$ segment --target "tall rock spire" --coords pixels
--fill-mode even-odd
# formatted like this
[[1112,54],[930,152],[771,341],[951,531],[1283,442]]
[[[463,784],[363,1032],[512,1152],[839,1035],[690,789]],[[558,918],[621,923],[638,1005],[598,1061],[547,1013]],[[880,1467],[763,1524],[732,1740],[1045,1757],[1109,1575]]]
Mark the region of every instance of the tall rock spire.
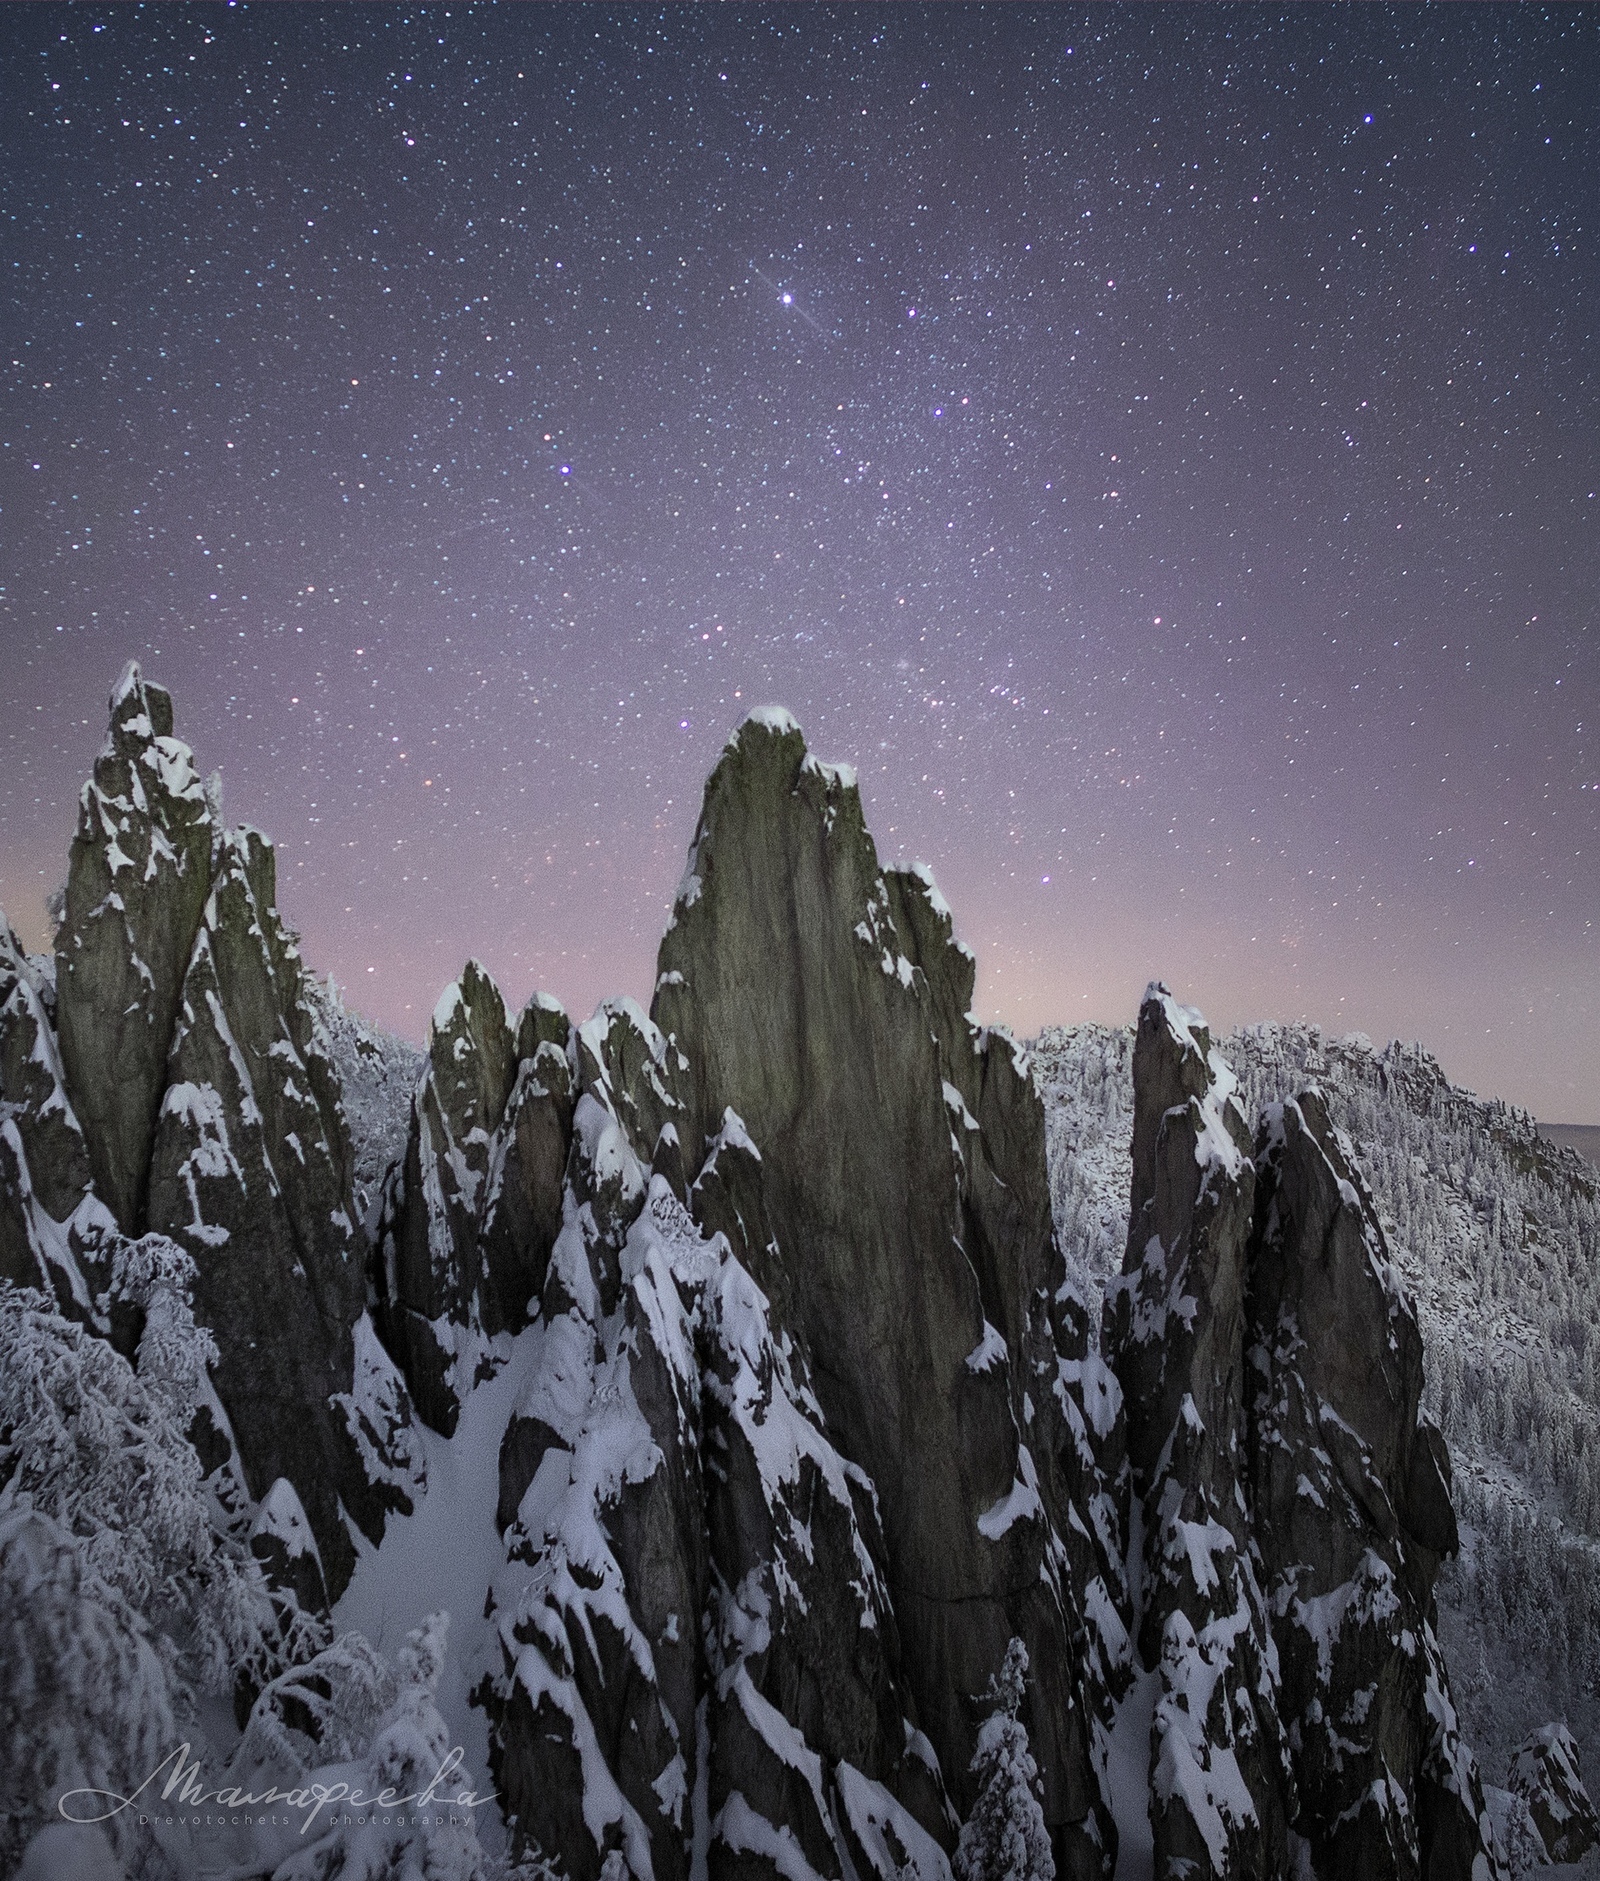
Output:
[[60,1050],[68,1093],[85,1133],[97,1191],[125,1233],[143,1232],[149,1156],[166,1079],[166,1058],[189,958],[209,890],[212,847],[221,830],[188,747],[174,737],[172,702],[166,690],[144,681],[137,664],[129,662],[110,698],[111,725],[91,779],[83,788],[69,867],[64,918],[57,941]]
[[1161,1674],[1150,1745],[1151,1813],[1158,1872],[1268,1879],[1288,1872],[1287,1827],[1293,1813],[1292,1779],[1279,1702],[1277,1661],[1253,1553],[1245,1494],[1245,1302],[1255,1181],[1251,1141],[1230,1070],[1214,1051],[1202,1018],[1155,982],[1142,1002],[1134,1054],[1135,1108],[1130,1229],[1123,1275],[1107,1296],[1105,1344],[1125,1394],[1133,1490],[1141,1505],[1142,1560],[1132,1568],[1140,1589],[1138,1631],[1144,1663]]
[[1026,1725],[1044,1777],[1044,1808],[1066,1873],[1098,1872],[1103,1837],[1090,1758],[1090,1715],[1074,1643],[1083,1626],[1023,1415],[1028,1315],[1046,1314],[1054,1254],[1044,1196],[1043,1130],[1017,1133],[1038,1168],[1020,1163],[1008,1212],[989,1178],[1006,1133],[984,1131],[971,1106],[984,1089],[983,1053],[1010,1055],[1010,1040],[975,1038],[964,1013],[971,971],[913,883],[891,887],[880,868],[852,772],[816,761],[787,713],[755,713],[736,731],[707,785],[698,830],[661,955],[653,1016],[685,1058],[686,1162],[693,1168],[731,1108],[761,1149],[767,1205],[791,1279],[795,1331],[811,1352],[816,1391],[834,1441],[873,1478],[881,1505],[889,1586],[919,1717],[951,1782],[964,1783],[974,1746],[976,1706],[1014,1635],[1024,1639],[1035,1671]]

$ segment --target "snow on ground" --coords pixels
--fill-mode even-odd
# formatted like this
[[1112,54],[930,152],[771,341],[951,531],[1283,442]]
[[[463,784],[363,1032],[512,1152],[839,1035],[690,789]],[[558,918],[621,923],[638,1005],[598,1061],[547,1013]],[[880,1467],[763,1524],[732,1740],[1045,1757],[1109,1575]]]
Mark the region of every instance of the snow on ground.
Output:
[[1117,1708],[1109,1749],[1108,1772],[1111,1805],[1119,1837],[1115,1881],[1154,1881],[1153,1833],[1149,1817],[1150,1739],[1155,1706],[1160,1695],[1161,1677],[1159,1668],[1137,1674],[1131,1687]]
[[[411,1517],[391,1517],[380,1550],[363,1546],[353,1578],[333,1612],[338,1632],[359,1631],[391,1658],[428,1614],[443,1609],[451,1614],[447,1661],[435,1702],[465,1758],[463,1766],[480,1795],[489,1789],[487,1721],[468,1696],[487,1670],[498,1669],[499,1649],[494,1626],[483,1617],[486,1592],[506,1563],[497,1521],[499,1446],[518,1399],[539,1367],[548,1329],[536,1324],[515,1338],[508,1363],[466,1397],[455,1434],[448,1440],[418,1423],[426,1454],[428,1487]],[[478,1836],[487,1853],[499,1852],[505,1833],[498,1809],[479,1811]]]

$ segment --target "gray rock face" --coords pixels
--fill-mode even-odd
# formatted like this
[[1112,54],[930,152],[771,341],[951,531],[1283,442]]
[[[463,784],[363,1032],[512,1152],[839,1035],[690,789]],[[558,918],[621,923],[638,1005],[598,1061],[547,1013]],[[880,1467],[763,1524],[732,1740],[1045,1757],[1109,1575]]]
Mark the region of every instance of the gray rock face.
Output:
[[[575,1877],[597,1876],[608,1849],[623,1848],[629,1873],[687,1874],[690,1790],[695,1757],[696,1641],[705,1588],[695,1371],[672,1270],[649,1220],[639,1229],[648,1180],[610,1106],[586,1092],[577,1102],[563,1227],[547,1268],[542,1313],[548,1327],[543,1363],[507,1429],[500,1457],[500,1516],[512,1554],[537,1570],[498,1615],[508,1671],[496,1701],[496,1778],[525,1835],[561,1857]],[[668,1221],[666,1238],[681,1238],[686,1223]]]
[[303,993],[299,956],[276,911],[273,850],[256,832],[239,829],[220,838],[212,883],[186,972],[151,1159],[148,1219],[195,1257],[195,1316],[214,1332],[220,1355],[214,1378],[253,1497],[261,1498],[280,1477],[292,1484],[315,1536],[328,1589],[336,1598],[354,1565],[354,1550],[340,1515],[340,1503],[371,1540],[380,1539],[387,1509],[409,1510],[416,1464],[403,1391],[357,1366],[357,1325],[365,1313],[366,1245],[352,1218],[348,1149],[333,1071]]
[[1477,1773],[1461,1741],[1434,1625],[1433,1587],[1441,1560],[1458,1546],[1446,1449],[1437,1428],[1420,1416],[1422,1352],[1417,1322],[1391,1261],[1370,1195],[1315,1090],[1267,1108],[1258,1138],[1257,1228],[1251,1271],[1251,1497],[1283,1676],[1285,1715],[1292,1718],[1300,1832],[1319,1874],[1468,1876],[1493,1841]]
[[1037,1467],[1041,1496],[1064,1557],[1074,1619],[1082,1622],[1073,1650],[1086,1665],[1085,1694],[1100,1714],[1123,1692],[1133,1664],[1125,1560],[1127,1526],[1126,1433],[1120,1386],[1096,1350],[1086,1304],[1068,1283],[1051,1220],[1043,1108],[1025,1054],[1002,1028],[982,1028],[971,1015],[977,962],[954,936],[952,916],[925,866],[885,871],[897,931],[909,957],[926,978],[958,1171],[964,1223],[962,1241],[978,1274],[987,1316],[1018,1360],[1008,1368],[1013,1413]]
[[1136,1043],[1132,1211],[1125,1274],[1107,1296],[1105,1343],[1127,1398],[1127,1443],[1144,1532],[1140,1651],[1162,1680],[1151,1733],[1151,1812],[1158,1872],[1277,1877],[1299,1860],[1317,1875],[1480,1877],[1492,1872],[1492,1834],[1472,1758],[1462,1743],[1433,1624],[1432,1584],[1456,1537],[1443,1439],[1420,1415],[1421,1337],[1386,1250],[1373,1205],[1316,1093],[1267,1109],[1254,1143],[1200,1017],[1153,985],[1142,1008]]
[[[410,1399],[447,1435],[471,1391],[507,1366],[495,1509],[505,1560],[460,1599],[489,1621],[493,1668],[477,1691],[516,1852],[543,1850],[575,1881],[948,1880],[981,1721],[1006,1663],[1007,1718],[1026,1731],[1057,1875],[1106,1878],[1117,1867],[1108,1770],[1119,1701],[1156,1688],[1147,1765],[1157,1875],[1493,1881],[1488,1824],[1434,1632],[1433,1582],[1457,1542],[1444,1445],[1420,1413],[1421,1342],[1362,1181],[1314,1091],[1269,1109],[1252,1136],[1201,1018],[1152,986],[1134,1047],[1132,1228],[1099,1335],[1052,1227],[1043,1114],[1025,1053],[972,1016],[975,968],[926,869],[881,869],[851,774],[816,762],[786,714],[758,713],[735,733],[710,781],[647,1014],[622,998],[578,1026],[544,996],[515,1016],[476,962],[441,998],[405,1124],[406,1053],[368,1095],[400,1160],[368,1154],[360,1218],[327,996],[314,993],[276,908],[273,850],[252,830],[225,830],[171,729],[170,703],[131,669],[114,696],[112,735],[85,796],[58,964],[60,1039],[48,979],[0,921],[0,1278],[49,1285],[66,1310],[160,1369],[163,1325],[144,1271],[181,1266],[218,1360],[194,1359],[191,1434],[225,1516],[280,1588],[321,1609],[349,1580],[355,1526],[375,1541],[423,1485]],[[1514,1780],[1553,1849],[1595,1832],[1568,1739],[1525,1745]]]
[[1600,1842],[1600,1819],[1582,1781],[1576,1743],[1566,1726],[1550,1723],[1532,1735],[1514,1753],[1509,1778],[1510,1789],[1525,1799],[1549,1860],[1555,1863],[1576,1863]]
[[562,1181],[572,1133],[573,1102],[572,1029],[558,1002],[536,994],[518,1020],[516,1073],[491,1156],[480,1237],[480,1317],[485,1333],[515,1332],[528,1322],[530,1310],[541,1294],[550,1255],[562,1225]]
[[167,1054],[189,958],[209,888],[211,851],[220,830],[188,747],[173,737],[172,699],[130,663],[110,698],[111,730],[82,795],[68,873],[65,914],[57,942],[57,994],[60,1049],[67,1091],[85,1134],[97,1192],[126,1233],[143,1233],[150,1153],[166,1079]]
[[[336,1072],[295,944],[276,911],[272,846],[254,831],[222,829],[213,792],[200,784],[188,749],[173,736],[171,699],[130,665],[111,697],[111,731],[82,797],[55,966],[54,1022],[47,976],[21,955],[8,928],[0,936],[0,1270],[13,1279],[50,1285],[62,1307],[132,1353],[143,1334],[141,1309],[112,1283],[119,1251],[148,1230],[168,1237],[195,1259],[194,1308],[220,1353],[192,1437],[237,1524],[256,1519],[248,1499],[292,1500],[320,1558],[314,1582],[299,1565],[287,1581],[337,1596],[355,1559],[347,1519],[377,1541],[388,1510],[408,1508],[421,1476],[405,1388],[365,1319],[367,1240],[352,1218],[349,1143]],[[270,1538],[262,1543],[275,1569],[291,1562]]]
[[997,1114],[1037,1103],[990,1049],[980,1053],[965,1017],[971,962],[952,952],[937,909],[912,879],[884,879],[851,775],[816,762],[786,714],[756,714],[739,729],[708,784],[690,863],[661,952],[653,1016],[689,1063],[683,1075],[690,1166],[733,1109],[762,1150],[767,1212],[796,1279],[790,1299],[830,1435],[877,1485],[890,1591],[918,1716],[948,1778],[964,1784],[976,1731],[972,1700],[984,1691],[1014,1634],[1024,1638],[1036,1675],[1025,1722],[1045,1779],[1045,1811],[1066,1873],[1098,1868],[1103,1831],[1089,1755],[1090,1704],[1080,1687],[1076,1598],[1018,1413],[1028,1392],[1027,1351],[1054,1273],[1040,1128],[1009,1193],[992,1181],[1007,1132],[990,1141],[979,1120],[988,1088]]
[[67,1095],[55,1032],[49,1015],[43,978],[0,912],[0,1274],[19,1285],[44,1287],[67,1315],[109,1329],[93,1301],[107,1279],[106,1247],[116,1231],[113,1219],[93,1193],[87,1143]]
[[1255,1183],[1250,1134],[1234,1096],[1232,1075],[1214,1052],[1199,1015],[1153,984],[1141,1008],[1136,1044],[1132,1206],[1125,1272],[1106,1298],[1105,1345],[1126,1397],[1128,1451],[1144,1537],[1139,1632],[1141,1655],[1162,1677],[1151,1732],[1151,1809],[1157,1872],[1270,1877],[1286,1872],[1294,1794],[1274,1648],[1258,1575],[1245,1493],[1245,1299]]
[[250,1549],[274,1585],[292,1591],[302,1611],[313,1614],[325,1610],[329,1603],[320,1554],[308,1520],[291,1484],[284,1478],[278,1478],[261,1499],[250,1529]]
[[517,1070],[513,1037],[499,990],[477,961],[469,961],[460,979],[444,991],[431,1018],[428,1061],[415,1099],[402,1188],[393,1198],[382,1230],[386,1283],[384,1335],[406,1373],[420,1414],[446,1435],[455,1428],[460,1398],[448,1375],[481,1317],[478,1302],[479,1237],[493,1144]]
[[[907,1721],[873,1485],[830,1442],[799,1346],[774,1323],[771,1305],[726,1232],[695,1222],[647,1151],[661,1160],[681,1059],[638,1010],[618,1001],[579,1031],[581,1077],[559,1233],[541,1300],[542,1357],[501,1445],[499,1514],[513,1559],[496,1608],[506,1667],[493,1699],[496,1778],[526,1840],[558,1854],[576,1881],[590,1881],[616,1853],[632,1875],[687,1875],[697,1794],[712,1875],[765,1877],[774,1853],[827,1879],[888,1874],[915,1852],[925,1875],[939,1874],[954,1825],[931,1749]],[[771,1263],[777,1252],[763,1232],[762,1159],[737,1119],[728,1117],[690,1198]]]
[[414,1102],[404,1165],[392,1175],[379,1222],[380,1328],[403,1368],[422,1417],[445,1435],[454,1430],[462,1394],[483,1371],[496,1368],[495,1339],[524,1327],[539,1297],[551,1248],[561,1226],[561,1193],[572,1130],[576,1042],[560,1004],[537,994],[512,1029],[499,988],[478,962],[471,962],[440,998],[431,1022],[429,1052]]

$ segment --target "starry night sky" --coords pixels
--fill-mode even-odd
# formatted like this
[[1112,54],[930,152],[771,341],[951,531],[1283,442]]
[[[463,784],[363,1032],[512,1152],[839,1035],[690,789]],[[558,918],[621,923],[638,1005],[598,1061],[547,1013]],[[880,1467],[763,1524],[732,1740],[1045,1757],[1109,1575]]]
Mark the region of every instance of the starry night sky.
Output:
[[1455,1078],[1559,1120],[1600,1120],[1600,367],[1600,9],[1523,7],[438,7],[9,5],[0,19],[0,581],[0,903],[37,947],[116,674],[130,656],[175,693],[179,734],[224,775],[227,811],[277,839],[281,907],[356,1006],[419,1038],[438,990],[475,952],[517,1001],[541,984],[583,1013],[611,991],[644,999],[705,775],[744,710],[787,703],[822,757],[854,761],[883,855],[930,860],[980,963],[980,1008],[1017,1026],[1131,1017],[1153,973],[1221,1025],[1274,1016],[1424,1040]]

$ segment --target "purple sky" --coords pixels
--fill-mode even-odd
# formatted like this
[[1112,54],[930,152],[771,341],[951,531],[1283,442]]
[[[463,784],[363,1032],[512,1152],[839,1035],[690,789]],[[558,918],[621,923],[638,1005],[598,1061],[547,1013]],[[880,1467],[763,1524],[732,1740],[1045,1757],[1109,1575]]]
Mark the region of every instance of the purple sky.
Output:
[[883,855],[929,859],[980,962],[980,1007],[1026,1033],[1049,1021],[1128,1020],[1155,973],[1220,1025],[1273,1016],[1424,1040],[1454,1078],[1558,1120],[1600,1120],[1599,398],[1595,338],[1600,17],[1593,8],[1071,8],[121,7],[7,8],[0,51],[5,383],[0,418],[0,904],[38,946],[114,678],[129,656],[175,693],[179,733],[224,774],[227,810],[277,839],[281,907],[357,1005],[413,1037],[468,953],[519,999],[539,984],[583,1013],[610,991],[644,998],[707,769],[745,709],[788,704],[822,756],[854,762]]

